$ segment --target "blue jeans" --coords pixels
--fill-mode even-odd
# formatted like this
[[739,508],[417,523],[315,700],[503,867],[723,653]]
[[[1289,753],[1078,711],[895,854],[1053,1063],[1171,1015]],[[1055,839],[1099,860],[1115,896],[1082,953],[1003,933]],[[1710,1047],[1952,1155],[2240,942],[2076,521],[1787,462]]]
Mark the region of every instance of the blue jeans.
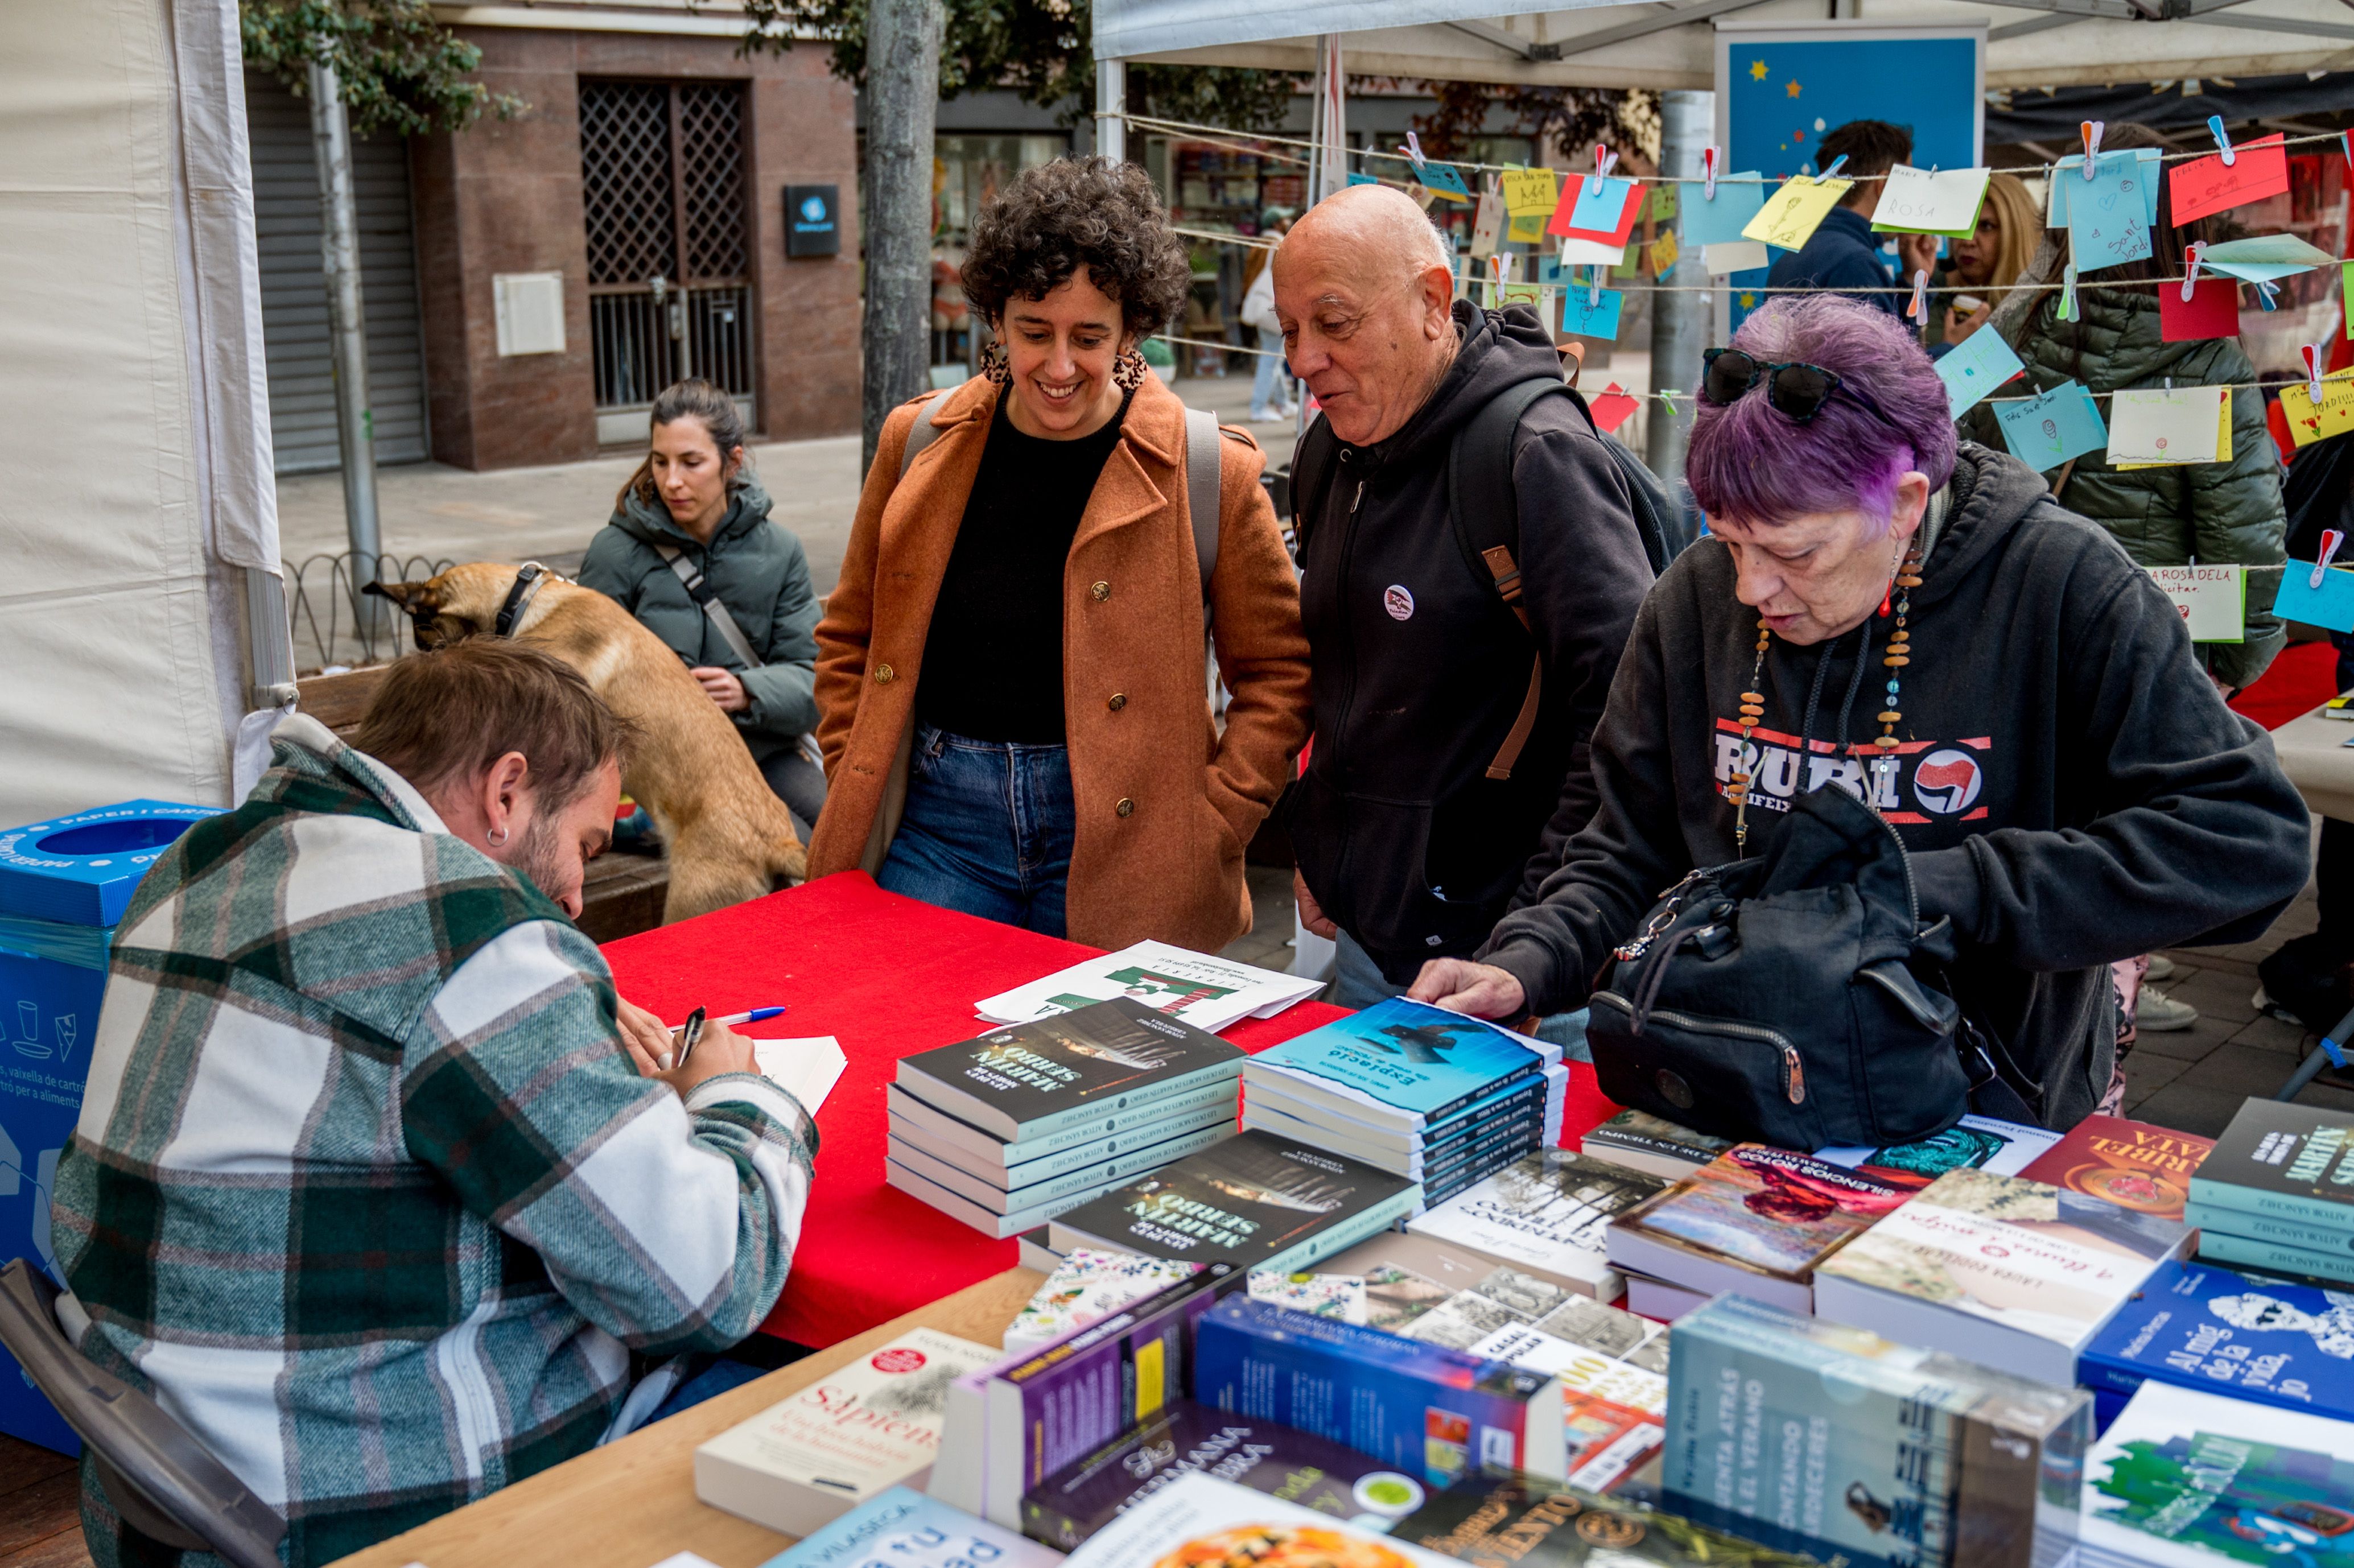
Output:
[[[1358,1011],[1405,992],[1406,988],[1391,985],[1369,953],[1344,930],[1336,938],[1337,952],[1331,1001],[1336,1005]],[[1564,1061],[1592,1061],[1586,1041],[1587,1010],[1546,1015],[1539,1020],[1535,1037],[1562,1047]]]
[[962,737],[918,724],[910,767],[906,810],[877,880],[884,889],[931,904],[1059,938],[1066,935],[1066,889],[1075,834],[1075,813],[1066,748],[1063,746],[988,742]]
[[[1255,422],[1268,418],[1274,408],[1289,399],[1288,373],[1286,360],[1279,354],[1257,357],[1251,400],[1251,418]],[[1258,346],[1265,348],[1279,345],[1281,339],[1275,334],[1261,331]]]

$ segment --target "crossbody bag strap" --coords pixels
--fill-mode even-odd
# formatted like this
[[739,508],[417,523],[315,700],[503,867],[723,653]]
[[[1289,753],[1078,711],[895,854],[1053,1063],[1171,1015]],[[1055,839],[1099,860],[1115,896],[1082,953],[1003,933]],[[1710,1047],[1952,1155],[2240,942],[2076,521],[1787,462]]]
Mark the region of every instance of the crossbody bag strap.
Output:
[[1222,448],[1224,440],[1215,412],[1187,408],[1184,412],[1186,451],[1184,466],[1187,504],[1197,559],[1205,635],[1213,615],[1211,584],[1218,552],[1222,503]]
[[[1517,498],[1511,481],[1513,439],[1524,413],[1540,398],[1556,392],[1569,395],[1565,384],[1545,378],[1533,378],[1505,388],[1475,414],[1458,435],[1449,451],[1448,494],[1450,517],[1463,548],[1489,571],[1500,598],[1534,638],[1532,625],[1522,599],[1522,577],[1511,546],[1520,536]],[[1532,652],[1529,682],[1517,718],[1485,770],[1486,779],[1508,780],[1534,729],[1542,699],[1543,655],[1541,647]],[[1491,537],[1500,530],[1504,540],[1494,544],[1480,543],[1474,532]]]
[[654,546],[733,653],[748,670],[763,668],[763,661],[757,655],[735,619],[706,581],[701,568],[677,546],[657,542]]
[[931,421],[940,398],[946,394],[935,392],[927,396],[917,406],[915,418],[903,448],[900,464],[900,477],[904,478],[918,454],[941,434],[941,429]]

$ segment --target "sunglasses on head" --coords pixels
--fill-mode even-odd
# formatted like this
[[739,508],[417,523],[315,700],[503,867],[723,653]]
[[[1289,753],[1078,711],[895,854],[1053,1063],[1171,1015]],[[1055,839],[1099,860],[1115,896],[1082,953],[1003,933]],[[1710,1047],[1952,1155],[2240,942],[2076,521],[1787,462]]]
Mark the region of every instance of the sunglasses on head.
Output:
[[1892,428],[1902,430],[1865,391],[1849,387],[1836,372],[1803,362],[1765,363],[1736,348],[1716,347],[1704,352],[1702,394],[1709,402],[1721,407],[1730,406],[1764,381],[1769,406],[1800,426],[1810,422],[1834,396],[1845,396]]

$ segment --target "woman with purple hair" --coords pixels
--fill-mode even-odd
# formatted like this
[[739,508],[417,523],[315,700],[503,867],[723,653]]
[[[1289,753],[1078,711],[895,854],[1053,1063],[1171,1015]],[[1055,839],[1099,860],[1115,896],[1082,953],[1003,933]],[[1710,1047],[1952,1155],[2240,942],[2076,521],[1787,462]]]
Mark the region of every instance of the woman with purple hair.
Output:
[[1676,559],[1644,602],[1592,746],[1600,807],[1533,904],[1504,918],[1478,959],[1429,964],[1410,994],[1477,1016],[1512,1017],[1575,1009],[1655,901],[1689,871],[1771,851],[1793,799],[1829,784],[1866,800],[1907,849],[1924,926],[1950,919],[1961,957],[1947,973],[1963,1010],[1998,1046],[2004,1077],[2048,1128],[2065,1128],[2114,1097],[2115,1026],[2108,962],[2165,947],[2250,939],[2300,891],[2307,874],[2307,816],[2260,728],[2230,712],[2198,670],[2180,614],[2104,530],[2055,504],[2041,477],[2008,454],[1956,440],[1944,385],[1902,323],[1864,304],[1822,296],[1773,300],[1708,358],[1686,472],[1713,535]]

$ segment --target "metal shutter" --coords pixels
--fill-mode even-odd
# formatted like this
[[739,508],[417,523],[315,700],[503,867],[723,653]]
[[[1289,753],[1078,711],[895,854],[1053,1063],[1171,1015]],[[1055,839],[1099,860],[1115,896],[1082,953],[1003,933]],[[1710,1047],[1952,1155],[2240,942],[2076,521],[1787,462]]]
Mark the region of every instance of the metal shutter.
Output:
[[[308,105],[271,77],[249,70],[245,81],[254,191],[270,408],[276,471],[282,473],[334,470],[340,466],[322,264],[319,198]],[[405,146],[400,138],[354,138],[355,174],[376,453],[378,463],[419,461],[429,454],[411,212]]]

